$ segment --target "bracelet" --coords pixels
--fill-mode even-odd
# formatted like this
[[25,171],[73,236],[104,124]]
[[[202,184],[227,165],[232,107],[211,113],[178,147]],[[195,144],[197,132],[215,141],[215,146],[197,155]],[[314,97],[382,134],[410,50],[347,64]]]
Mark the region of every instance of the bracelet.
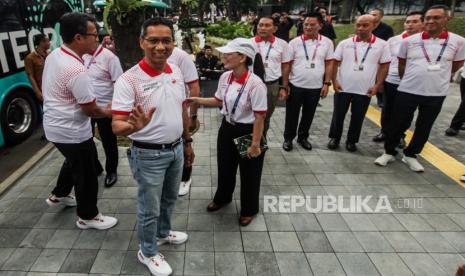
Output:
[[331,86],[333,84],[329,81],[327,82],[322,83],[325,85]]
[[193,119],[197,119],[197,114],[192,114],[190,117]]
[[187,138],[183,140],[184,145],[188,144],[193,142],[193,139],[191,138]]

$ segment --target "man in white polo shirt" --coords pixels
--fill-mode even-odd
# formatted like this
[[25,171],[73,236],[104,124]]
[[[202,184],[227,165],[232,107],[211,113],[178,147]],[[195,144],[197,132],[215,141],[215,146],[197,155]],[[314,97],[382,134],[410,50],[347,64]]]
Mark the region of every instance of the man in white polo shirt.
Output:
[[[200,97],[200,90],[198,73],[195,65],[190,55],[181,49],[175,46],[171,55],[168,60],[168,63],[174,64],[178,66],[183,74],[184,82],[186,86],[187,96],[196,97]],[[192,173],[192,167],[184,167],[183,170],[181,182],[179,190],[179,195],[181,196],[185,195],[189,192],[192,181],[191,175]],[[198,107],[195,103],[189,106],[190,116],[190,125],[189,129],[191,133],[197,128],[199,123],[197,117],[197,113]]]
[[451,73],[455,73],[463,64],[465,57],[465,38],[446,31],[445,27],[449,19],[447,6],[437,5],[429,8],[424,15],[425,31],[406,38],[401,45],[398,55],[399,59],[399,75],[401,79],[393,108],[396,110],[386,131],[385,153],[375,160],[375,164],[385,166],[390,162],[394,161],[397,153],[395,148],[403,134],[409,127],[414,115],[415,109],[419,110],[412,139],[409,144],[404,150],[403,162],[412,170],[418,172],[424,172],[424,167],[416,160],[416,155],[420,153],[428,139],[433,124],[440,112],[445,98],[448,92]]
[[[101,107],[105,107],[111,102],[113,95],[113,87],[116,80],[123,72],[119,59],[113,52],[101,45],[100,44],[94,52],[83,56],[84,64],[88,70],[94,90],[94,94],[96,98],[97,105]],[[92,119],[92,130],[94,131],[96,124],[98,127],[99,135],[101,139],[105,153],[106,161],[105,167],[106,175],[104,182],[105,187],[112,187],[117,181],[118,151],[116,135],[112,131],[111,125],[112,121],[111,118],[100,118],[98,119]],[[97,156],[96,162],[98,167],[101,168],[101,166]]]
[[156,16],[143,22],[140,39],[140,46],[144,51],[144,58],[136,65],[127,71],[117,80],[112,104],[113,122],[113,130],[115,134],[129,137],[132,141],[132,145],[128,153],[128,158],[133,175],[138,185],[137,232],[140,245],[140,249],[137,254],[139,261],[148,267],[151,273],[155,275],[169,275],[173,272],[170,266],[158,251],[158,245],[166,243],[179,244],[186,242],[188,237],[186,233],[171,230],[171,218],[178,195],[183,165],[192,166],[194,155],[191,145],[192,141],[189,131],[189,118],[185,102],[186,97],[184,79],[180,69],[176,65],[166,63],[174,48],[174,39],[172,22]]
[[[64,43],[61,47],[54,50],[47,58],[44,69],[42,87],[44,102],[44,129],[47,140],[51,141],[64,156],[65,160],[59,174],[56,186],[46,201],[49,206],[77,206],[77,214],[79,218],[75,225],[82,229],[94,228],[101,230],[113,227],[117,222],[116,218],[105,216],[99,213],[97,206],[98,182],[95,162],[96,154],[91,127],[90,117],[95,118],[111,117],[110,109],[99,107],[96,103],[91,83],[82,56],[95,50],[98,36],[95,20],[84,13],[66,13],[60,20],[60,34]],[[74,185],[76,199],[70,194]]]
[[[319,34],[323,21],[319,13],[306,15],[303,24],[304,34],[293,39],[289,44],[292,55],[291,70],[289,79],[290,85],[290,92],[286,102],[286,111],[283,150],[290,151],[293,147],[292,140],[297,136],[297,141],[305,150],[312,150],[312,145],[308,140],[309,132],[313,119],[320,97],[325,98],[328,92],[328,88],[331,83],[332,63],[334,48],[332,41],[328,38]],[[302,115],[299,124],[299,115],[302,107]]]
[[[267,114],[265,119],[264,130],[265,137],[270,125],[271,116],[274,112],[278,99],[282,100],[286,98],[289,90],[288,83],[288,78],[290,69],[291,53],[289,46],[287,42],[273,35],[276,31],[278,22],[271,17],[265,16],[260,19],[257,26],[257,35],[251,39],[256,48],[257,52],[260,53],[265,69],[265,83],[267,87],[267,95],[268,105]],[[279,81],[282,76],[282,82],[280,87]]]
[[[381,130],[373,139],[374,142],[383,142],[386,136],[385,131],[390,121],[392,116],[395,97],[400,80],[398,72],[398,60],[397,58],[400,46],[404,39],[412,35],[423,31],[424,26],[423,21],[423,12],[413,11],[408,14],[404,23],[404,32],[401,34],[393,37],[387,40],[391,55],[391,63],[389,67],[388,75],[384,83],[383,98],[383,104],[381,114]],[[405,144],[404,137],[401,137],[398,148],[404,148]]]
[[387,42],[371,34],[374,27],[373,15],[361,15],[356,22],[356,36],[341,41],[335,51],[334,57],[335,61],[333,79],[333,83],[335,92],[334,99],[334,107],[332,120],[329,135],[330,140],[328,144],[328,149],[335,149],[339,147],[340,140],[342,135],[345,116],[351,105],[351,116],[346,143],[346,149],[351,152],[357,151],[356,144],[359,140],[364,119],[372,96],[378,92],[383,83],[388,71],[390,60],[389,48],[387,46]]

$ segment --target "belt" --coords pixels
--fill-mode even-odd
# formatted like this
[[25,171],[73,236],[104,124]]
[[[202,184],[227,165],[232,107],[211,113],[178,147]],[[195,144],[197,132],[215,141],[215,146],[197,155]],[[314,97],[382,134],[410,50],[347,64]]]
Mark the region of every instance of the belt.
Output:
[[132,141],[132,145],[139,148],[146,149],[154,149],[158,150],[163,149],[170,149],[175,147],[182,142],[182,139],[180,138],[175,141],[176,142],[165,144],[158,144],[135,141]]
[[270,85],[268,84],[273,84],[279,81],[279,79],[274,80],[265,82],[265,84]]

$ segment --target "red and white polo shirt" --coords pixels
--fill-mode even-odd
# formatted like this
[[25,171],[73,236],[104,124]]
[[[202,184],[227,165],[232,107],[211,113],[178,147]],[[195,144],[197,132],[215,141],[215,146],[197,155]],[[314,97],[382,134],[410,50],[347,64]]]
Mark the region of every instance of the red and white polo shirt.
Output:
[[44,102],[44,115],[43,122],[45,134],[49,141],[57,143],[75,144],[83,142],[92,137],[90,119],[82,110],[80,106],[95,102],[95,98],[93,95],[93,88],[82,59],[73,51],[64,45],[59,48],[55,49],[46,59],[44,68],[42,86]]
[[400,78],[398,72],[398,55],[400,47],[404,39],[408,37],[408,34],[405,32],[401,34],[393,37],[392,37],[387,41],[388,45],[391,55],[391,62],[389,67],[389,71],[386,80],[387,82],[398,85],[400,82]]
[[[446,96],[448,93],[452,67],[452,61],[458,61],[465,60],[465,38],[450,32],[444,31],[437,39],[431,38],[428,33],[424,32],[410,36],[404,40],[400,47],[398,55],[399,59],[406,59],[406,67],[404,75],[397,90],[404,92],[424,96]],[[426,57],[427,55],[432,63],[436,63],[438,57],[444,45],[444,50],[441,58],[434,71],[429,68],[430,62],[428,62]]]
[[187,85],[194,83],[199,81],[198,73],[195,65],[190,55],[181,49],[175,47],[171,55],[168,59],[168,63],[174,64],[178,66],[180,69],[182,73],[184,78],[184,82],[186,85],[186,89],[188,89]]
[[161,144],[171,143],[181,137],[183,130],[182,107],[183,103],[186,98],[183,76],[180,69],[175,65],[167,63],[163,72],[157,70],[152,67],[143,59],[136,65],[121,75],[115,84],[115,90],[112,103],[112,113],[119,115],[129,115],[135,106],[141,105],[145,112],[149,111],[152,107],[156,108],[152,118],[148,125],[139,131],[127,136],[133,140],[143,142]]
[[289,45],[291,50],[292,60],[292,65],[289,80],[291,84],[297,87],[311,89],[317,89],[322,87],[325,70],[325,61],[329,61],[333,58],[334,48],[332,41],[325,36],[319,35],[315,40],[308,38],[304,35],[301,35],[290,41]]
[[93,55],[89,54],[85,54],[83,57],[85,67],[87,68],[94,88],[94,94],[97,100],[97,104],[102,107],[106,107],[113,97],[113,93],[114,83],[123,72],[119,58],[112,52],[101,45],[100,45]]
[[251,40],[255,47],[257,52],[261,55],[265,68],[265,80],[266,82],[278,80],[282,76],[282,72],[281,67],[282,63],[289,63],[292,58],[291,52],[289,46],[287,42],[272,35],[268,41],[263,40],[260,36],[257,36],[251,39]]
[[[253,124],[255,118],[254,113],[267,113],[267,88],[261,79],[256,75],[249,71],[248,71],[238,79],[234,79],[231,70],[222,74],[219,80],[217,90],[214,96],[216,100],[223,102],[221,112],[225,117],[228,122],[233,123]],[[233,111],[236,100],[240,93],[243,93],[241,94],[234,113]]]
[[[362,41],[356,36],[346,39],[339,43],[334,54],[334,59],[341,62],[338,70],[337,79],[342,87],[342,92],[352,93],[356,94],[365,95],[371,87],[375,85],[376,81],[376,76],[379,64],[383,64],[390,63],[391,58],[387,42],[372,35],[368,41]],[[362,64],[362,62],[366,52],[366,59]],[[359,70],[361,65],[364,70]],[[367,53],[368,47],[371,47],[369,51]]]

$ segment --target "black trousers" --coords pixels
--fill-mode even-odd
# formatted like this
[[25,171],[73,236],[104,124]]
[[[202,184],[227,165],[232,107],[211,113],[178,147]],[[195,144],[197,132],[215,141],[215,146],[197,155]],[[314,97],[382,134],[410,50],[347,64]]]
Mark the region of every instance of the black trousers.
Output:
[[391,120],[394,109],[394,103],[397,92],[398,85],[396,84],[390,83],[385,81],[384,83],[383,102],[383,106],[381,112],[381,131],[384,132],[388,125]]
[[[285,120],[284,139],[292,141],[298,134],[298,139],[307,139],[309,136],[309,132],[314,116],[320,97],[321,89],[311,89],[301,88],[291,85],[290,86],[290,94],[286,101],[286,113]],[[299,124],[299,117],[301,108],[302,110],[302,115]],[[297,130],[297,125],[298,127],[298,133]]]
[[[91,119],[93,133],[95,133],[95,124],[97,125],[103,146],[106,158],[105,170],[107,174],[112,173],[117,173],[118,159],[118,154],[117,139],[115,134],[113,133],[111,124],[112,122],[111,118],[102,118],[98,119]],[[96,155],[96,159],[97,167],[101,166],[98,160],[98,155]]]
[[461,103],[451,122],[450,128],[452,128],[456,130],[459,130],[464,122],[465,122],[465,104],[464,100],[465,96],[465,78],[462,77],[460,85],[461,99]]
[[356,143],[359,141],[360,136],[363,123],[371,98],[367,96],[353,93],[339,92],[334,95],[334,107],[331,125],[330,127],[329,138],[340,139],[342,135],[345,117],[350,105],[351,109],[351,117],[347,137],[347,142]]
[[218,185],[216,193],[214,197],[214,202],[218,204],[223,204],[231,202],[233,197],[233,193],[236,185],[236,177],[238,166],[240,170],[241,190],[241,216],[252,216],[258,213],[259,209],[259,195],[261,178],[264,159],[264,153],[255,158],[241,158],[233,141],[233,139],[253,132],[253,124],[237,124],[235,125],[229,124],[224,118],[219,130],[217,142],[218,181]]
[[414,113],[418,107],[419,111],[415,125],[415,130],[412,138],[409,144],[404,150],[404,154],[409,157],[416,157],[422,150],[429,137],[430,132],[435,121],[441,110],[445,97],[446,96],[422,96],[398,91],[396,95],[394,108],[396,112],[394,112],[390,123],[386,131],[386,140],[384,146],[387,154],[395,155],[398,153],[395,149],[399,142],[399,140],[407,129],[409,128],[414,116]]
[[64,197],[70,194],[74,186],[77,204],[77,215],[82,219],[93,219],[99,212],[97,206],[98,182],[95,164],[95,155],[96,157],[95,145],[92,138],[79,144],[70,144],[54,143],[56,147],[63,155],[65,159],[59,174],[56,186],[52,192],[57,197]]

